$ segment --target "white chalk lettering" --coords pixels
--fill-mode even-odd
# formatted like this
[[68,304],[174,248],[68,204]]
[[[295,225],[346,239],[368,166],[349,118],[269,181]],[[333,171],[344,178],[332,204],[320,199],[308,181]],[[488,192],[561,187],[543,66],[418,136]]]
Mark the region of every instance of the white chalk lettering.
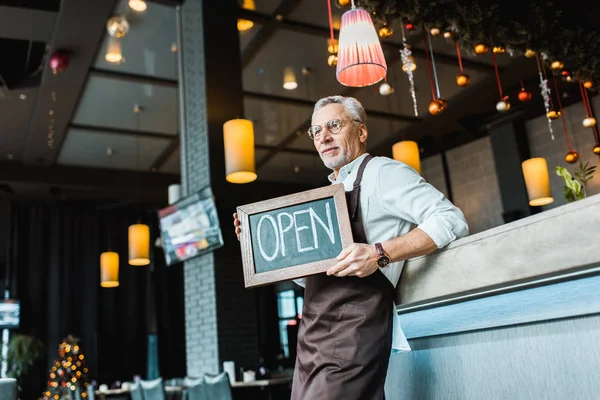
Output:
[[297,249],[299,253],[300,253],[313,250],[315,249],[312,247],[302,247],[299,233],[300,231],[308,229],[309,227],[308,225],[298,226],[298,215],[306,213],[310,213],[310,208],[309,210],[305,210],[297,211],[293,213],[295,230],[297,243]]
[[[286,212],[282,212],[277,215],[278,226],[279,230],[279,235],[281,244],[281,248],[282,256],[286,257],[285,256],[285,253],[286,249],[284,237],[285,232],[289,231],[294,225],[294,219],[292,215],[290,213]],[[283,228],[282,223],[282,217],[284,216],[288,218],[289,218],[289,224],[287,227]]]
[[332,244],[335,244],[335,238],[331,216],[330,203],[327,201],[326,206],[327,226],[324,222],[317,214],[312,207],[309,209],[310,213],[312,229],[313,230],[314,244],[315,248],[319,249],[318,240],[318,236],[315,221],[319,223],[328,236]]
[[[270,261],[274,260],[277,256],[279,252],[279,237],[277,234],[277,225],[275,220],[272,216],[268,215],[263,215],[260,219],[257,227],[258,233],[257,237],[259,249],[261,254],[266,261]],[[269,220],[273,228],[275,235],[276,244],[275,245],[275,250],[272,256],[268,256],[265,252],[263,248],[261,239],[262,237],[261,232],[261,228],[262,224],[265,219]]]

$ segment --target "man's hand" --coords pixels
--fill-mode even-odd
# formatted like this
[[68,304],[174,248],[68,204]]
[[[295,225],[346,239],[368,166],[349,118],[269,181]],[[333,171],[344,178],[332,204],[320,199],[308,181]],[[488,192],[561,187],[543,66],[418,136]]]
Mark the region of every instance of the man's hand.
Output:
[[239,221],[237,213],[233,213],[235,232],[239,242],[240,238],[241,229],[240,226],[240,221]]
[[342,250],[342,251],[337,257],[338,262],[327,271],[327,275],[333,275],[339,277],[350,276],[365,277],[374,273],[378,268],[377,261],[378,255],[376,250],[373,245],[358,243],[354,243]]

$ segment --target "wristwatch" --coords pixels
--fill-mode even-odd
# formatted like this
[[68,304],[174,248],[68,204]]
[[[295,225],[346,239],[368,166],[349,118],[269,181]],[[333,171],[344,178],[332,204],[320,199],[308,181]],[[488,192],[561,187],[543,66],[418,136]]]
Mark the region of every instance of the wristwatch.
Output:
[[381,244],[382,243],[376,243],[375,245],[378,255],[377,263],[379,267],[384,268],[388,266],[391,260],[390,258],[385,252]]

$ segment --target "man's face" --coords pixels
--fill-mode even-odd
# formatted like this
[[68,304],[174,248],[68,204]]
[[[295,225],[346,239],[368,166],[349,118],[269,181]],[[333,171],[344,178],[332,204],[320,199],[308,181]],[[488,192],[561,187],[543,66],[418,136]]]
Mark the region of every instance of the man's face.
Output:
[[[320,125],[322,129],[319,136],[314,139],[314,145],[326,167],[338,172],[340,168],[354,160],[362,154],[361,148],[367,137],[367,131],[364,125],[353,121],[352,117],[346,113],[342,104],[330,104],[316,111],[312,120],[312,125]],[[332,133],[327,127],[327,123],[332,120],[342,120],[342,128],[340,132],[336,133]]]

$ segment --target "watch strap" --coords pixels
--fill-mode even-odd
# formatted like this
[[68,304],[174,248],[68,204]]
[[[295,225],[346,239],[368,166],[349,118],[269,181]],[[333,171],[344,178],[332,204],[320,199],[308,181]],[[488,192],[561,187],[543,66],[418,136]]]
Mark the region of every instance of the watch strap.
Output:
[[385,252],[381,244],[382,243],[375,243],[375,247],[377,251],[379,257],[384,256],[385,254]]

